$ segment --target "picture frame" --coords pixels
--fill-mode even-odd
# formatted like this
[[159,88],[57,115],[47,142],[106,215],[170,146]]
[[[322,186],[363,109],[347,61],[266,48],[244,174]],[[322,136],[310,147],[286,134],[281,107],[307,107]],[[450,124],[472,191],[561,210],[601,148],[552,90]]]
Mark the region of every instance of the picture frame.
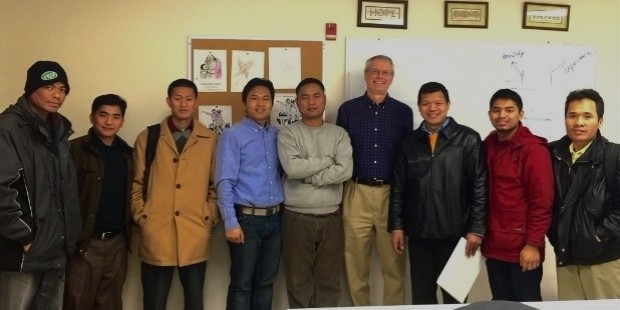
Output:
[[558,31],[568,31],[569,27],[570,5],[529,2],[524,2],[523,11],[523,17],[522,28],[525,29],[553,30]]
[[488,2],[466,1],[444,1],[444,27],[475,28],[488,28],[489,6]]
[[407,29],[408,5],[408,1],[396,0],[358,0],[357,26],[360,27],[390,28],[395,29]]

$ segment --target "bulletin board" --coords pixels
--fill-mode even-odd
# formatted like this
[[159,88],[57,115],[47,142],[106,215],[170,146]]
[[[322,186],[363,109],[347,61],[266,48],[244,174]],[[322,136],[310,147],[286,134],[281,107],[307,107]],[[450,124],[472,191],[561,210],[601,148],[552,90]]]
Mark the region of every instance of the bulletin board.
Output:
[[[274,84],[277,99],[279,94],[294,94],[297,83],[307,77],[323,78],[323,41],[264,39],[247,39],[196,37],[188,37],[188,78],[196,83],[199,89],[199,109],[195,114],[200,114],[200,106],[223,106],[231,110],[233,124],[239,121],[244,117],[244,107],[241,96],[241,90],[247,81],[254,77],[261,77],[271,80]],[[287,64],[277,62],[287,57],[277,57],[276,52],[286,55],[289,51],[294,55],[292,67],[297,66],[286,83],[279,83],[270,77],[270,72],[281,81],[287,76],[280,76],[280,72],[269,67],[279,65],[286,70]],[[245,54],[254,56],[254,60],[241,60]],[[270,65],[270,58],[275,59]]]

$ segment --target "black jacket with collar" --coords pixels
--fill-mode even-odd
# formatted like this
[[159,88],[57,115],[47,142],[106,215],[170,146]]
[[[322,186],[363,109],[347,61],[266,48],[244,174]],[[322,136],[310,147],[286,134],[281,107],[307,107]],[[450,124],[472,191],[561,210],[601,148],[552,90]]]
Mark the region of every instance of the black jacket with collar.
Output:
[[[18,99],[17,103],[8,107],[0,116],[0,270],[29,272],[65,268],[68,254],[74,251],[81,227],[77,193],[77,184],[74,166],[69,153],[68,137],[73,133],[70,122],[58,113],[49,114],[47,123],[33,112],[26,97],[22,96]],[[28,251],[24,252],[23,245],[31,244]]]
[[[87,135],[71,140],[71,154],[76,168],[78,181],[80,205],[80,209],[83,223],[83,227],[81,236],[77,246],[77,253],[83,255],[87,250],[93,231],[101,197],[101,190],[104,171],[104,163],[97,150],[98,143],[101,143],[91,127]],[[127,192],[126,194],[125,229],[128,242],[131,230],[130,195],[133,177],[133,148],[128,145],[125,141],[116,135],[114,142],[119,148],[123,154],[124,161],[127,168],[126,183]]]
[[[596,137],[585,153],[573,163],[569,151],[570,139],[566,136],[559,140],[549,144],[549,149],[552,155],[555,189],[553,220],[548,235],[556,255],[557,266],[576,265],[590,265],[603,263],[615,260],[620,258],[620,173],[617,158],[606,160],[609,148],[612,144],[598,132]],[[606,167],[605,162],[614,163],[614,167]],[[606,180],[607,175],[613,176],[613,180]],[[614,169],[613,173],[606,170]]]
[[486,227],[487,200],[486,195],[486,168],[480,135],[471,128],[459,124],[450,117],[448,124],[439,132],[434,153],[432,153],[429,144],[429,134],[420,127],[404,137],[399,150],[397,152],[391,189],[388,218],[388,231],[403,230],[409,237],[431,239],[457,239],[470,232],[484,236]]

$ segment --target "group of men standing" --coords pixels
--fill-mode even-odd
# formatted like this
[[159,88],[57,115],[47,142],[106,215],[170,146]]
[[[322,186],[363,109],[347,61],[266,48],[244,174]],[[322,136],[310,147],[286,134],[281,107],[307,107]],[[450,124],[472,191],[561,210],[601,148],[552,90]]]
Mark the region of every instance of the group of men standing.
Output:
[[[203,309],[204,283],[212,228],[222,219],[231,259],[227,309],[271,309],[274,283],[282,255],[289,303],[292,308],[338,306],[343,270],[354,306],[370,305],[369,265],[371,249],[376,245],[383,278],[383,305],[404,304],[405,266],[408,249],[413,304],[436,303],[437,279],[461,237],[466,239],[465,256],[471,256],[480,248],[485,256],[493,300],[541,301],[540,286],[546,234],[556,253],[559,300],[620,298],[620,148],[600,135],[605,103],[596,91],[589,89],[570,92],[565,104],[566,137],[549,144],[522,125],[523,101],[517,92],[500,89],[490,99],[488,116],[495,130],[483,141],[478,133],[447,115],[451,104],[447,88],[438,82],[428,82],[419,89],[417,105],[424,122],[414,131],[412,108],[387,94],[395,74],[392,59],[381,54],[367,59],[364,70],[366,93],[340,105],[335,126],[322,120],[327,100],[322,81],[307,77],[296,87],[296,101],[302,120],[279,130],[268,123],[276,91],[269,79],[251,78],[241,93],[246,116],[219,136],[193,118],[199,100],[196,84],[183,78],[169,84],[166,101],[172,114],[139,134],[133,149],[118,136],[128,103],[115,93],[94,98],[90,115],[91,127],[86,135],[70,141],[71,123],[58,112],[70,90],[66,71],[55,61],[38,61],[29,68],[23,95],[0,115],[0,303],[1,309],[122,309],[122,288],[127,270],[127,251],[133,223],[140,235],[139,251],[144,309],[165,309],[175,268],[183,286],[185,309]],[[442,291],[444,304],[457,302],[449,293]]]

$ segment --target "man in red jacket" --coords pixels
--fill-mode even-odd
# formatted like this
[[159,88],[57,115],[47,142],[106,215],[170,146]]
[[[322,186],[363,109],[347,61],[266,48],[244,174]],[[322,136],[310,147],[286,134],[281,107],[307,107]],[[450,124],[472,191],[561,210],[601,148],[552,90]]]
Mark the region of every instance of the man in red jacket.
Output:
[[486,262],[490,287],[494,300],[523,301],[541,301],[540,283],[542,278],[542,263],[544,259],[545,236],[550,225],[552,217],[551,209],[554,195],[553,178],[550,155],[546,147],[546,139],[533,135],[521,122],[524,114],[522,100],[519,94],[509,89],[500,89],[492,96],[490,103],[489,118],[495,130],[483,141],[488,169],[488,223],[486,236],[482,244],[482,252],[487,258]]

